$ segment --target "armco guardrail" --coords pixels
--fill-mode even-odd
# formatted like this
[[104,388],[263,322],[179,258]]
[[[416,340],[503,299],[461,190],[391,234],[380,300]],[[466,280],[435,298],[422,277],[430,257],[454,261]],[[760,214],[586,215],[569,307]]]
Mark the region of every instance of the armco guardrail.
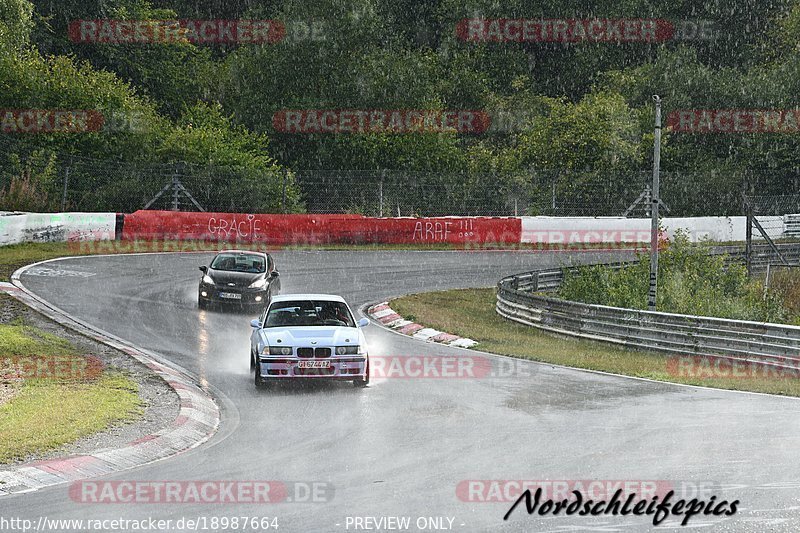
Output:
[[[533,292],[551,292],[558,288],[563,278],[563,269],[546,269],[505,277],[498,283],[496,312],[505,318],[550,332],[612,343],[628,347],[681,355],[692,355],[741,360],[784,368],[797,369],[800,365],[800,327],[793,326],[635,310],[561,300]],[[782,253],[791,257],[800,256],[800,245],[781,245]],[[615,263],[607,265],[613,268],[623,267],[626,263]],[[732,255],[730,261],[738,261],[738,256]]]
[[800,236],[800,214],[788,214],[784,216],[784,236],[789,237],[796,237]]
[[[772,250],[769,245],[763,244],[753,245],[751,261],[753,272],[763,272],[766,268],[768,264],[775,265],[781,264],[780,260]],[[791,244],[779,244],[777,247],[783,257],[789,264],[796,265],[800,264],[800,244],[793,243]],[[735,262],[744,263],[746,259],[745,250],[740,246],[724,246],[715,248],[714,253],[723,253],[729,255],[729,262]]]

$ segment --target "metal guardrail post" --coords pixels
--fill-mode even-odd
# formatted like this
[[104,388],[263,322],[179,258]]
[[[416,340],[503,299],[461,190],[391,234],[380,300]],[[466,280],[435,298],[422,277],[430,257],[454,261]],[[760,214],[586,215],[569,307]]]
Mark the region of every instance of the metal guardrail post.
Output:
[[288,178],[288,169],[284,168],[282,175],[282,192],[281,209],[283,214],[287,213],[286,212],[287,184]]

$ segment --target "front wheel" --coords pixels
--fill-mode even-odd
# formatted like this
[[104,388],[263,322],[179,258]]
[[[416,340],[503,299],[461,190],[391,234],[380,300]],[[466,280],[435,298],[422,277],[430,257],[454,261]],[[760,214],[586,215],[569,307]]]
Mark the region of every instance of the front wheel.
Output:
[[260,369],[260,365],[256,364],[255,367],[255,374],[254,383],[256,388],[260,389],[264,389],[267,385],[262,378]]
[[250,371],[253,371],[256,367],[256,361],[254,353],[253,353],[251,349],[250,358]]
[[207,309],[208,305],[208,302],[205,300],[201,298],[199,298],[198,301],[198,308],[202,310],[203,310]]

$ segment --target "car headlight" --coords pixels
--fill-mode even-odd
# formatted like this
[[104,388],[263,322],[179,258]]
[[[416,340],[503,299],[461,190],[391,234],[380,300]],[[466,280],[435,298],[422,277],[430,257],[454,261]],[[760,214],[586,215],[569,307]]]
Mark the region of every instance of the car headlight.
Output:
[[212,278],[207,274],[205,275],[204,275],[202,279],[203,283],[211,285],[213,285],[215,284]]
[[336,347],[336,355],[355,355],[359,353],[359,345],[353,346],[340,346]]
[[292,347],[284,346],[269,346],[269,355],[280,355],[287,356],[292,355],[292,351],[293,351]]
[[267,284],[267,280],[266,278],[262,278],[255,281],[249,285],[249,288],[258,288],[256,289],[264,288]]

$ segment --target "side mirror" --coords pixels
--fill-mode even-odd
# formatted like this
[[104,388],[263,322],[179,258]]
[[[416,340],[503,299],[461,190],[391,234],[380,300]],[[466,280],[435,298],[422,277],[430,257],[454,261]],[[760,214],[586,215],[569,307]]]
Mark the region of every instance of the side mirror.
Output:
[[276,278],[279,276],[279,272],[277,270],[273,270],[270,274],[270,278]]
[[370,322],[368,318],[361,318],[357,323],[358,327],[362,327],[362,328],[367,326],[371,323]]
[[201,271],[204,273],[206,273],[208,269],[208,267],[206,266],[200,266],[199,269]]
[[250,323],[251,327],[257,329],[261,329],[261,324],[259,320],[260,319],[252,319]]

